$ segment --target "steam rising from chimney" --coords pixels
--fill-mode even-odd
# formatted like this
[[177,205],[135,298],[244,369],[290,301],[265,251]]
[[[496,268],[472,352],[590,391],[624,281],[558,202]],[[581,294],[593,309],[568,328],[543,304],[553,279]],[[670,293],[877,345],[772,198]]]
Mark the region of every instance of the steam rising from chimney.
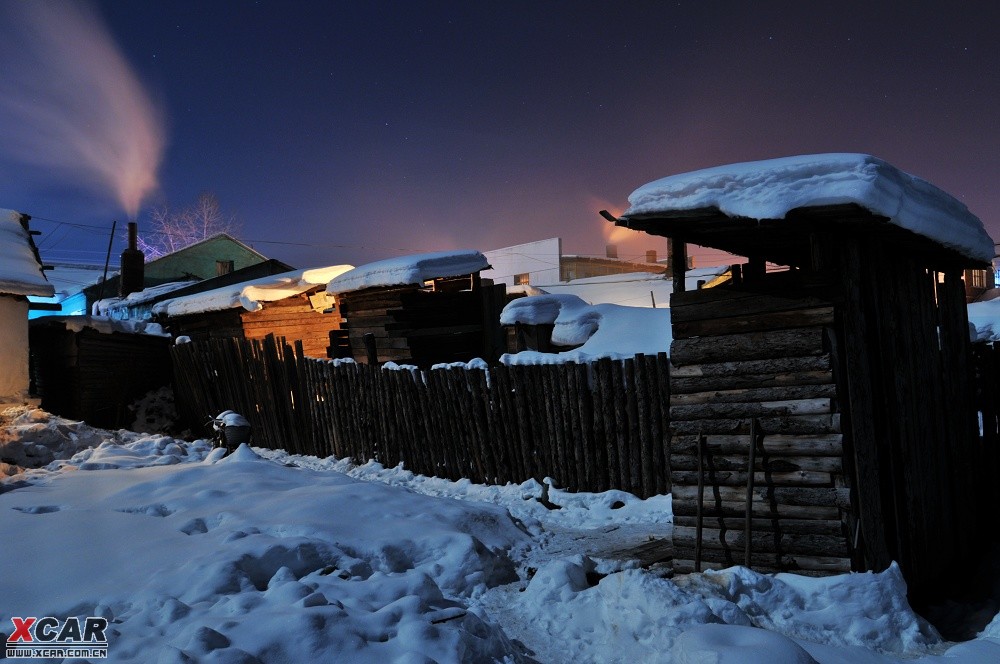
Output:
[[135,217],[143,200],[158,188],[158,169],[163,155],[165,134],[163,117],[92,8],[82,3],[30,1],[0,4],[0,135],[0,152],[51,177],[69,178],[71,183],[82,184],[111,194],[130,217]]

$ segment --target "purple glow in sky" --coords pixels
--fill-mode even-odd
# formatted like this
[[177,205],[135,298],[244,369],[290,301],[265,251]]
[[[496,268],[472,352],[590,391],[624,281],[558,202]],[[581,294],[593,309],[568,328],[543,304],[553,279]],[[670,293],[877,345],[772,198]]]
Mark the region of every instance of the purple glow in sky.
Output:
[[[33,214],[46,261],[102,261],[111,220],[132,216],[115,177],[145,189],[138,215],[141,230],[151,205],[186,205],[207,189],[243,222],[244,240],[266,254],[300,267],[376,260],[408,253],[466,248],[484,250],[560,235],[569,253],[602,254],[611,226],[596,214],[602,208],[621,213],[632,190],[662,176],[727,163],[816,152],[864,152],[876,155],[960,198],[1000,239],[1000,144],[996,109],[1000,100],[1000,58],[991,3],[875,3],[695,2],[226,2],[108,2],[96,3],[88,34],[102,36],[103,60],[71,39],[46,41],[46,30],[30,31],[9,5],[0,9],[0,33],[45,47],[18,53],[17,65],[0,71],[4,124],[0,134],[0,206]],[[10,124],[9,110],[29,102],[11,86],[27,80],[57,91],[56,108],[70,128],[59,134],[41,116]],[[104,179],[85,174],[88,159],[70,138],[76,130],[88,135],[87,150],[122,166]],[[664,247],[663,240],[644,236],[626,242],[622,257]],[[159,137],[165,147],[150,180],[130,155],[155,155]],[[133,136],[131,143],[90,131],[102,126]],[[62,3],[62,14],[87,17],[76,3]],[[57,162],[47,162],[52,144],[67,146]],[[107,96],[102,76],[121,84]]]

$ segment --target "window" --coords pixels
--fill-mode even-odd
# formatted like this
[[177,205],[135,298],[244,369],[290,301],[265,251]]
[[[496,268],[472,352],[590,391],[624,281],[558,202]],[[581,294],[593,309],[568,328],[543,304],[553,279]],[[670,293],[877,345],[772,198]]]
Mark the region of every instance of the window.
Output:
[[528,285],[530,282],[530,273],[522,273],[514,275],[514,281],[515,285]]

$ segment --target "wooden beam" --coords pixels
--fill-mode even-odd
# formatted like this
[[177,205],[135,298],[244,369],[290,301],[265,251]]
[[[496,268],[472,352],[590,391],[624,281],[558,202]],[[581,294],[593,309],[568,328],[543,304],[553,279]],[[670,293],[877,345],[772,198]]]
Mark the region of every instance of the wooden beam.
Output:
[[671,261],[673,284],[673,293],[680,293],[686,291],[685,280],[685,276],[687,269],[687,258],[686,243],[677,239],[673,239],[671,243]]

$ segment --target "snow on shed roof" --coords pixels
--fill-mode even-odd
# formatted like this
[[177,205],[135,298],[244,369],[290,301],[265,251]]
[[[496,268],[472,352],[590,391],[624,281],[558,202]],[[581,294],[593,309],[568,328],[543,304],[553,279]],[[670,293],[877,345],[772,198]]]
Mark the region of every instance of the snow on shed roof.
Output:
[[46,279],[37,260],[30,235],[20,222],[20,213],[12,210],[0,209],[0,293],[28,296],[48,297],[54,295],[54,288]]
[[631,194],[624,218],[713,207],[730,216],[757,219],[782,219],[790,211],[799,207],[857,204],[875,214],[889,218],[891,223],[923,236],[977,261],[990,262],[994,255],[994,246],[982,223],[963,203],[926,181],[903,172],[882,160],[867,154],[834,153],[797,156],[727,165],[671,176],[644,185]]
[[368,288],[420,284],[432,279],[459,276],[474,273],[490,267],[488,261],[481,252],[471,250],[426,253],[393,258],[362,265],[331,280],[326,291],[333,294],[350,292]]
[[249,311],[257,311],[263,308],[261,302],[271,302],[287,298],[328,283],[332,279],[354,268],[350,265],[337,265],[326,267],[292,271],[223,287],[209,291],[171,299],[157,303],[153,308],[154,313],[175,316],[195,314],[241,307]]

